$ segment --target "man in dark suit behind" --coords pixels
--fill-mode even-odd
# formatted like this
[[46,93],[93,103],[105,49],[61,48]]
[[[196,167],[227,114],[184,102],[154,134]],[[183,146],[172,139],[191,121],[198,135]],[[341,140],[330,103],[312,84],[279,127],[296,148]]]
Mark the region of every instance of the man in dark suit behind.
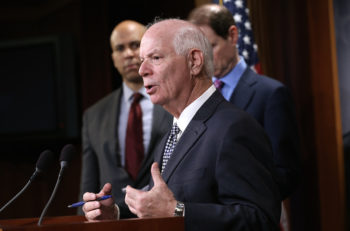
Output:
[[[149,191],[138,190],[130,186],[126,188],[125,201],[131,212],[142,218],[147,217],[184,216],[186,230],[277,230],[280,212],[280,194],[274,178],[272,159],[272,151],[267,137],[262,128],[251,116],[227,102],[211,83],[213,68],[212,50],[209,41],[197,26],[182,20],[172,19],[157,22],[147,30],[142,39],[140,49],[141,64],[139,72],[143,78],[145,87],[153,103],[161,105],[174,116],[173,127],[157,147],[155,151],[155,162],[151,168],[152,179],[149,186]],[[111,184],[106,184],[98,194],[84,193],[84,200],[88,202],[83,207],[86,218],[90,221],[105,219],[117,219],[120,214],[112,198],[102,201],[91,201],[101,196],[110,194]]]
[[264,128],[271,141],[274,155],[274,162],[278,175],[278,182],[281,194],[283,199],[287,198],[295,189],[297,185],[300,171],[297,127],[292,100],[287,88],[283,84],[278,81],[265,76],[256,74],[245,62],[244,58],[238,55],[237,41],[239,32],[232,15],[226,7],[215,4],[205,4],[193,10],[189,15],[189,21],[199,26],[205,34],[213,46],[214,64],[214,74],[213,81],[221,81],[221,92],[227,101],[231,102],[237,107],[242,109],[254,117]]
[[[137,188],[141,188],[148,184],[150,174],[149,170],[153,159],[153,151],[155,146],[164,134],[171,127],[171,116],[158,105],[153,105],[143,86],[142,78],[139,76],[138,71],[140,65],[139,52],[139,47],[142,36],[146,28],[142,25],[134,21],[127,20],[118,24],[114,29],[111,35],[110,40],[112,52],[112,57],[114,65],[122,76],[123,82],[122,86],[86,110],[83,117],[83,125],[82,134],[83,150],[81,184],[81,198],[84,192],[98,192],[103,185],[108,182],[112,183],[113,187],[112,193],[117,203],[122,205],[125,195],[121,190],[128,185],[132,185]],[[144,148],[143,160],[137,174],[133,178],[125,167],[126,163],[126,133],[128,121],[128,116],[135,91],[143,95],[140,101],[142,115],[142,126],[141,131],[143,135],[141,142]]]

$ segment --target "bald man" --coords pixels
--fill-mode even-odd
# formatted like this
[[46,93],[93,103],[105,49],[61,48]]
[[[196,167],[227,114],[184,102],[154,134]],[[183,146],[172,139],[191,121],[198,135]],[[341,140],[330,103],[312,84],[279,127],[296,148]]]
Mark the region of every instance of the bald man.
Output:
[[[153,160],[153,150],[160,139],[169,129],[171,125],[171,116],[158,105],[153,105],[143,86],[143,81],[138,72],[140,66],[139,49],[141,39],[146,29],[142,24],[131,20],[127,20],[118,24],[113,30],[110,37],[110,43],[112,51],[111,56],[115,67],[121,75],[123,81],[122,86],[108,95],[86,110],[83,116],[82,141],[83,146],[82,161],[82,168],[80,193],[81,197],[86,192],[98,192],[103,185],[108,182],[113,184],[112,193],[117,203],[121,205],[119,209],[123,209],[123,205],[125,195],[122,189],[128,185],[132,185],[137,188],[141,188],[148,184],[150,175],[150,167]],[[129,115],[132,104],[135,97],[134,93],[138,93],[142,96],[139,102],[142,116],[142,131],[131,127],[130,129],[139,130],[141,141],[137,141],[141,146],[137,150],[137,144],[129,143],[126,146]],[[133,153],[140,156],[139,165],[132,170],[126,167],[129,163],[130,148]]]

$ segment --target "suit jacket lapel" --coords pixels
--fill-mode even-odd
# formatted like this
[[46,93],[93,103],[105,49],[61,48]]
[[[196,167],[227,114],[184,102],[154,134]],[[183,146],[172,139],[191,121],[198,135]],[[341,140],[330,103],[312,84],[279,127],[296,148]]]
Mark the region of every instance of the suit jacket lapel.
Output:
[[198,121],[192,121],[191,124],[191,128],[187,127],[176,146],[163,172],[163,179],[164,179],[166,183],[178,165],[187,154],[190,149],[196,142],[203,133],[205,131],[206,127],[202,122]]
[[244,72],[237,85],[229,101],[239,108],[245,110],[248,106],[251,101],[251,100],[255,94],[255,90],[252,87],[257,81],[253,72],[248,66],[245,72]]
[[154,105],[152,121],[152,131],[151,135],[150,146],[153,146],[155,143],[159,134],[158,134],[161,129],[161,127],[166,126],[168,126],[163,123],[169,124],[167,123],[170,122],[169,125],[170,126],[169,129],[171,128],[171,123],[166,116],[167,116],[167,113],[170,118],[171,117],[169,113],[164,110],[160,105]]
[[162,163],[162,159],[166,143],[167,140],[170,133],[170,129],[169,128],[169,132],[166,133],[159,144],[158,145],[156,150],[155,151],[154,161],[157,162],[158,162],[158,163],[160,167]]
[[[203,105],[198,111],[193,118],[182,135],[173,152],[164,170],[162,175],[165,182],[167,182],[176,168],[181,162],[188,153],[192,146],[194,146],[198,140],[202,135],[206,129],[205,121],[214,113],[218,104],[224,100],[221,94],[217,90]],[[158,157],[158,160],[161,160],[161,158]]]
[[113,136],[108,136],[112,139],[108,142],[110,142],[115,145],[113,145],[114,150],[110,153],[117,156],[113,157],[117,159],[117,165],[121,167],[120,149],[118,137],[118,130],[119,126],[118,125],[120,110],[121,98],[122,92],[122,88],[120,88],[116,91],[115,95],[112,99],[110,105],[112,107],[109,113],[109,117],[108,117],[110,121],[107,123],[111,125],[106,129],[111,129],[110,133],[108,134],[113,134]]

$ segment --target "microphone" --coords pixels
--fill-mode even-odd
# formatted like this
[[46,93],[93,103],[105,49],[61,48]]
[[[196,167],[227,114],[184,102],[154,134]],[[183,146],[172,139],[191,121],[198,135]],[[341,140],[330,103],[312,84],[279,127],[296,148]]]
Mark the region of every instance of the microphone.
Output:
[[40,154],[39,158],[36,163],[36,167],[35,171],[32,175],[27,183],[22,189],[19,193],[18,193],[6,204],[0,209],[0,213],[14,201],[25,191],[32,182],[39,174],[48,170],[48,169],[52,164],[54,160],[54,154],[53,152],[49,150],[45,150]]
[[58,186],[60,183],[65,169],[68,165],[68,164],[76,153],[76,151],[73,145],[69,144],[68,144],[64,146],[61,151],[59,161],[60,159],[60,166],[61,166],[56,184],[50,198],[42,212],[37,225],[40,226],[42,222],[44,216],[56,193]]

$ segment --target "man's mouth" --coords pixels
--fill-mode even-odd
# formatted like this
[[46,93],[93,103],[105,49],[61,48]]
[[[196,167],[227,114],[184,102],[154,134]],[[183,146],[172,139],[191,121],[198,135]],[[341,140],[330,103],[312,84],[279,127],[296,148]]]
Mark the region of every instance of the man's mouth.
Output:
[[145,85],[146,92],[147,94],[151,94],[155,93],[155,87],[156,89],[155,85]]
[[130,65],[126,65],[125,68],[125,69],[129,70],[133,69],[137,69],[138,71],[139,66],[136,64],[128,64]]

